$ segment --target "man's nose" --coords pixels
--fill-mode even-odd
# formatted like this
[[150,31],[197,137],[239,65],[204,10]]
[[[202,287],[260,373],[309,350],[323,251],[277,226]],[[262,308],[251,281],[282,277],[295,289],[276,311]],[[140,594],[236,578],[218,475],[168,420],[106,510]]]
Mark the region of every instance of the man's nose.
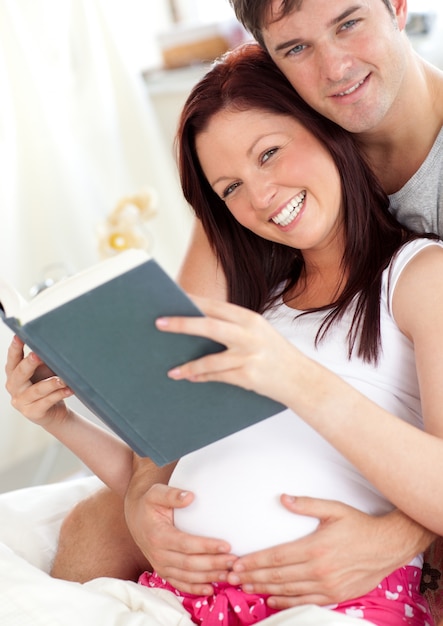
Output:
[[328,43],[323,45],[317,52],[321,75],[328,80],[332,82],[338,82],[344,79],[352,65],[352,59],[348,52],[344,50],[339,46]]

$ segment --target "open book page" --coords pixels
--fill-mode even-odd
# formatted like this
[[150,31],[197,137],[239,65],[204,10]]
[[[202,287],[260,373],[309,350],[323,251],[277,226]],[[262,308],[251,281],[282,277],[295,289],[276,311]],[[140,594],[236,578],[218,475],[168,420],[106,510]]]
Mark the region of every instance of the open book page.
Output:
[[19,312],[29,304],[18,291],[8,283],[0,278],[0,306],[3,310],[6,317],[10,317],[19,315]]
[[23,325],[31,320],[35,319],[57,307],[93,289],[149,260],[150,256],[144,250],[131,249],[100,262],[74,275],[64,279],[39,293],[34,299],[27,301],[11,286],[0,279],[0,305],[4,312],[6,317],[14,317]]

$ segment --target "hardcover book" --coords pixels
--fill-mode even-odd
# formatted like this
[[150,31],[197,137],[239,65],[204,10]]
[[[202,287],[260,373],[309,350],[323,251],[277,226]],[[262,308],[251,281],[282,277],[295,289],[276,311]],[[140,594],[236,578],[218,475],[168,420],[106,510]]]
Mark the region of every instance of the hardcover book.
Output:
[[266,397],[233,385],[213,382],[199,383],[171,380],[167,375],[168,369],[209,353],[224,350],[223,346],[205,338],[161,332],[154,325],[159,316],[191,316],[203,315],[192,301],[155,260],[140,250],[129,250],[99,263],[46,289],[28,302],[10,286],[0,280],[0,314],[3,320],[73,391],[82,402],[141,456],[150,458],[158,465],[164,465],[182,456],[282,411],[284,406]]

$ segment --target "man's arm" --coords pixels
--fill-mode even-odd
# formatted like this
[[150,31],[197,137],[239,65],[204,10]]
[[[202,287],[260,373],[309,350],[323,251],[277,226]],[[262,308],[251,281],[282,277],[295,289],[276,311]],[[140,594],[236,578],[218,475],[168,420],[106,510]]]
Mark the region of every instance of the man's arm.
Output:
[[162,485],[156,485],[144,494],[135,487],[133,503],[127,510],[128,523],[139,546],[157,572],[182,591],[204,595],[212,593],[211,581],[227,580],[233,584],[245,585],[245,590],[272,595],[268,600],[272,606],[280,609],[311,603],[322,605],[332,604],[360,596],[375,588],[382,579],[396,569],[408,563],[431,543],[435,535],[397,510],[380,517],[371,516],[339,502],[306,498],[282,498],[283,504],[294,513],[320,518],[320,525],[315,532],[301,539],[239,558],[229,554],[225,542],[189,535],[173,527],[173,509],[189,505],[193,498],[192,494]]
[[195,221],[189,246],[178,275],[178,282],[184,290],[190,294],[222,300],[227,300],[226,280],[223,271],[219,264],[211,247],[199,219]]
[[125,510],[128,527],[136,543],[154,569],[171,583],[198,595],[211,595],[213,591],[211,582],[225,580],[235,558],[229,554],[230,545],[221,539],[194,536],[175,529],[173,518],[174,509],[189,505],[193,499],[192,493],[172,488],[166,486],[174,465],[159,469],[148,459],[138,459],[125,500]]

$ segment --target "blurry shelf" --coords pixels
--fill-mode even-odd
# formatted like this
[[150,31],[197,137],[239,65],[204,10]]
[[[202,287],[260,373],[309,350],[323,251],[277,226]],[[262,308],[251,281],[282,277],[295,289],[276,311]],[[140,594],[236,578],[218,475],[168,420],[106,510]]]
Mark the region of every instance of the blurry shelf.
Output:
[[174,69],[164,69],[150,70],[143,73],[143,77],[148,90],[151,95],[168,93],[172,94],[177,93],[189,92],[192,87],[200,80],[209,68],[210,64],[200,64]]

